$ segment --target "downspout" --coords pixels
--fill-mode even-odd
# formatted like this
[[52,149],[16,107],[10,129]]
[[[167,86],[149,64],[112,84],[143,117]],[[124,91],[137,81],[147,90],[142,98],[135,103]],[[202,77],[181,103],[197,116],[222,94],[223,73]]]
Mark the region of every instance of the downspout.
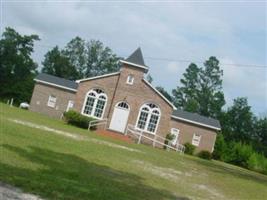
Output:
[[109,118],[112,107],[115,97],[118,86],[121,73],[118,75],[118,77],[117,82],[115,87],[114,94],[112,98],[109,110],[107,116],[107,118]]

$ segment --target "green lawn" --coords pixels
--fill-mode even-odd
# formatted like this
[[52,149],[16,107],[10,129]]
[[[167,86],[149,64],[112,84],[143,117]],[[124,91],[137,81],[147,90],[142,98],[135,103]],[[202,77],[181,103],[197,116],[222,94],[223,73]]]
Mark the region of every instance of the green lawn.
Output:
[[[61,121],[49,118],[43,115],[0,104],[0,181],[16,186],[27,192],[36,194],[46,199],[112,199],[116,200],[123,199],[149,199],[153,200],[168,199],[201,199],[205,200],[212,199],[257,199],[262,200],[267,198],[267,176],[252,172],[238,167],[215,161],[207,161],[173,152],[168,152],[143,145],[129,144],[96,135],[95,133],[73,127],[65,124]],[[52,128],[48,130],[15,123],[12,119]],[[58,134],[53,129],[64,131],[81,137],[77,139]]]

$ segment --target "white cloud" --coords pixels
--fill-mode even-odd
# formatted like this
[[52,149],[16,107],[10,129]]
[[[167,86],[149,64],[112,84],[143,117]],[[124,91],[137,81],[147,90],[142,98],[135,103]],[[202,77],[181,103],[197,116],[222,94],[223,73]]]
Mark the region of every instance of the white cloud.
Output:
[[[86,39],[99,39],[109,46],[120,56],[128,56],[136,47],[141,46],[145,57],[154,57],[178,59],[197,61],[203,61],[213,55],[219,57],[222,63],[245,63],[266,64],[266,47],[263,40],[266,40],[266,3],[185,3],[181,2],[163,3],[122,3],[92,3],[88,2],[66,3],[41,2],[31,3],[14,3],[3,2],[3,26],[11,26],[25,34],[32,32],[40,35],[42,40],[36,48],[34,56],[40,64],[44,54],[51,46],[58,45],[62,47],[72,38],[78,35]],[[238,96],[247,96],[257,113],[266,108],[267,97],[266,84],[266,69],[242,68],[224,66],[224,90],[228,100]],[[156,85],[161,85],[170,90],[176,87],[185,69],[189,63],[165,62],[146,59],[146,62],[150,67]]]

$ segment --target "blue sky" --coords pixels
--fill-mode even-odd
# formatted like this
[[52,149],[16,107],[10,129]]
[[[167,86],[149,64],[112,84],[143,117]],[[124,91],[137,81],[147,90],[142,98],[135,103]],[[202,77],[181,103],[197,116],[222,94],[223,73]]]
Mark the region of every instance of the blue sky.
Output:
[[[189,63],[185,62],[177,62],[177,60],[189,60],[193,62],[203,62],[211,56],[216,56],[223,63],[232,65],[221,65],[224,71],[223,82],[223,88],[228,106],[232,104],[232,99],[239,96],[248,97],[249,103],[256,114],[267,113],[267,68],[233,66],[239,64],[267,65],[267,27],[267,13],[266,2],[253,1],[244,3],[227,1],[221,2],[207,1],[203,3],[181,1],[177,2],[115,2],[86,2],[40,1],[36,2],[30,1],[2,1],[1,30],[8,25],[23,34],[37,34],[41,37],[41,41],[37,43],[33,57],[40,64],[44,55],[53,46],[58,45],[62,47],[72,38],[78,35],[86,40],[99,39],[106,45],[112,48],[116,54],[125,57],[131,54],[137,47],[141,47],[144,55],[146,64],[150,66],[150,72],[154,80],[153,85],[159,85],[164,87],[169,91],[178,85],[183,72]],[[150,57],[159,58],[169,58],[167,61],[149,59]]]

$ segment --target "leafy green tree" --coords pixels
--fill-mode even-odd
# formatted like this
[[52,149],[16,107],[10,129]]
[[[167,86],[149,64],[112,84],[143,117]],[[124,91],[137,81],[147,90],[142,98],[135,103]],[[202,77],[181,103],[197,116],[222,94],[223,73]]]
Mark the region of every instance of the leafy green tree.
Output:
[[34,42],[39,40],[39,37],[36,35],[21,35],[13,29],[8,26],[3,33],[0,42],[0,95],[1,99],[14,98],[15,103],[18,103],[22,101],[28,101],[30,100],[34,84],[33,79],[37,72],[37,64],[32,60],[31,55],[33,52]]
[[204,64],[204,68],[201,68],[200,75],[200,90],[198,94],[198,101],[200,105],[199,108],[199,113],[205,116],[212,117],[217,117],[220,113],[222,108],[225,104],[224,95],[222,91],[222,80],[223,72],[220,68],[219,64],[219,60],[216,59],[216,57],[210,57]]
[[171,95],[162,87],[161,86],[157,86],[156,89],[165,97],[171,102],[173,101],[171,100],[173,100]]
[[224,104],[225,104],[224,95],[222,91],[222,77],[223,73],[219,66],[219,62],[215,57],[211,57],[204,63],[204,67],[200,68],[195,63],[191,63],[184,74],[182,79],[180,81],[182,86],[178,86],[175,90],[172,91],[174,98],[174,104],[178,107],[190,112],[195,112],[205,116],[212,117],[218,117]]
[[149,73],[146,77],[146,80],[150,83],[154,82],[153,81],[153,79],[151,75]]
[[63,50],[62,53],[64,56],[68,58],[71,65],[74,66],[77,72],[77,78],[80,79],[85,78],[85,76],[87,65],[87,56],[86,41],[77,36],[69,42]]
[[42,63],[43,65],[42,72],[56,76],[64,78],[73,80],[77,78],[78,78],[78,73],[73,65],[70,63],[69,58],[68,58],[62,54],[63,53],[59,50],[58,46],[56,46],[50,51],[49,51],[45,54],[45,58],[43,62]]
[[87,77],[102,75],[108,73],[114,72],[119,70],[119,67],[118,62],[120,58],[115,54],[112,51],[109,47],[105,47],[103,43],[97,40],[91,40],[86,44],[87,52],[87,57],[86,68],[84,76]]
[[223,118],[220,119],[222,126],[222,131],[227,141],[240,141],[247,144],[251,142],[252,141],[254,132],[253,127],[254,122],[253,119],[253,114],[251,111],[251,107],[248,105],[247,98],[236,98],[238,99],[234,99],[234,101],[233,106],[230,107]]
[[264,153],[264,154],[267,158],[267,117],[264,118],[256,120],[254,126],[254,146],[257,150],[259,152]]
[[192,63],[191,63],[186,70],[187,71],[183,74],[183,78],[180,81],[182,85],[183,86],[179,86],[176,88],[177,89],[172,91],[174,98],[174,104],[178,107],[182,108],[187,111],[194,112],[198,112],[199,110],[198,96],[199,84],[199,75],[200,69],[196,64]]

